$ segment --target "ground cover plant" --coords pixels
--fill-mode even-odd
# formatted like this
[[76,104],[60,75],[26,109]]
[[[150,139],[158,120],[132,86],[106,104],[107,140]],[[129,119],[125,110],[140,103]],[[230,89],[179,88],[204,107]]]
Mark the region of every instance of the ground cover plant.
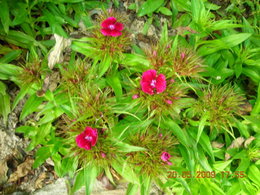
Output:
[[[166,194],[260,194],[260,75],[259,2],[253,0],[239,1],[188,0],[96,1],[88,0],[30,1],[13,1],[1,0],[0,5],[0,113],[3,127],[7,128],[10,117],[18,105],[24,101],[15,134],[30,141],[25,151],[34,153],[33,168],[40,167],[47,159],[53,162],[55,174],[59,177],[69,176],[68,193],[73,194],[85,185],[85,194],[91,194],[96,179],[105,176],[112,185],[116,186],[118,182],[124,180],[129,184],[124,194],[149,194],[154,185]],[[13,88],[18,89],[14,99],[9,93]],[[141,25],[137,30],[135,21],[139,21]],[[16,185],[18,181],[8,179]],[[2,186],[8,183],[0,181]]]

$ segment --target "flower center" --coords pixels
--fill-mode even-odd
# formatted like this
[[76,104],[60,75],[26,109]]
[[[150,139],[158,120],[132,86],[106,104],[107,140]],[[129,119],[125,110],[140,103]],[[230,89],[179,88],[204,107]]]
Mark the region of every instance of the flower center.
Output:
[[152,80],[150,85],[153,87],[157,86],[156,85],[156,80]]
[[85,139],[88,141],[92,141],[93,138],[90,136],[85,136]]
[[114,30],[115,29],[115,25],[113,24],[112,24],[107,27],[111,30]]

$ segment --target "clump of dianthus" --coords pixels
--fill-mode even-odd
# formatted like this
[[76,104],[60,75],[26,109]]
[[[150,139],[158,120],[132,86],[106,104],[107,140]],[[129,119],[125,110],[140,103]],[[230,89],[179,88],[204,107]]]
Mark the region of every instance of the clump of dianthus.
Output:
[[115,11],[110,9],[111,10],[105,11],[99,15],[96,26],[92,32],[91,35],[92,38],[90,42],[93,48],[97,51],[96,54],[98,56],[103,57],[107,55],[112,56],[110,57],[116,58],[120,56],[131,44],[130,34],[128,31],[127,27],[128,21],[126,15],[122,13],[116,12]]
[[200,117],[204,116],[210,124],[212,128],[214,127],[218,129],[228,129],[233,123],[233,119],[238,116],[241,116],[244,110],[243,104],[245,104],[245,98],[241,93],[236,92],[234,88],[228,85],[222,86],[214,86],[210,85],[208,89],[204,89],[199,97],[197,102],[194,106],[193,111],[194,109],[194,114]]
[[110,130],[101,127],[87,120],[71,120],[68,116],[63,116],[62,120],[64,124],[61,126],[62,130],[59,136],[63,137],[64,143],[63,143],[69,151],[68,155],[72,158],[78,158],[79,164],[83,166],[89,164],[89,163],[99,167],[105,168],[109,166],[116,157],[121,155],[117,148],[116,143],[112,139]]
[[154,69],[163,73],[171,74],[171,76],[177,76],[199,77],[198,73],[203,71],[203,67],[201,58],[193,51],[191,49],[185,48],[178,48],[174,49],[172,46],[172,42],[162,43],[164,42],[160,42],[145,51],[147,57]]
[[147,109],[149,117],[155,116],[160,117],[164,116],[169,115],[175,118],[178,114],[180,107],[182,107],[181,98],[185,97],[187,91],[185,86],[175,81],[174,79],[170,78],[167,79],[165,75],[160,73],[161,72],[151,69],[144,72],[143,73],[140,80],[140,88],[138,88],[133,92],[132,97],[133,100],[141,103],[137,106],[141,109]]
[[85,84],[87,80],[89,80],[93,79],[93,77],[90,73],[89,75],[90,69],[90,64],[87,62],[86,62],[79,59],[72,64],[64,65],[61,69],[60,67],[61,77],[61,84],[64,89],[69,91],[73,94],[78,94],[80,91],[80,86]]
[[151,132],[152,130],[151,128],[150,131],[142,134],[133,135],[129,140],[131,145],[142,147],[148,150],[142,151],[132,152],[126,155],[128,156],[127,161],[134,166],[137,171],[139,175],[145,175],[150,177],[155,178],[159,176],[167,176],[167,170],[172,163],[171,161],[174,160],[172,156],[174,153],[174,145],[178,143],[173,136],[169,134],[162,135],[161,133]]
[[164,67],[171,67],[174,61],[174,51],[172,48],[172,43],[170,42],[166,43],[158,43],[154,45],[151,46],[151,48],[146,50],[145,52],[147,57],[150,62],[150,63],[156,70],[160,70]]
[[23,66],[22,65],[23,70],[20,73],[18,77],[18,78],[21,82],[23,86],[30,85],[34,83],[40,85],[38,86],[42,85],[42,76],[45,72],[43,71],[42,64],[40,61],[33,61],[35,62],[27,63]]
[[176,50],[174,59],[173,64],[173,70],[180,76],[197,77],[199,76],[198,73],[203,71],[203,67],[201,58],[193,51],[190,49],[186,49],[180,48]]

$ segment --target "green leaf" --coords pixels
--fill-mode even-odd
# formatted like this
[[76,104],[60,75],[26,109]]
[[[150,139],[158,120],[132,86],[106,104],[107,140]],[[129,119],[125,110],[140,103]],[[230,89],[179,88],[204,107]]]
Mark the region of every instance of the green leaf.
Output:
[[110,171],[109,167],[105,167],[104,170],[107,177],[111,183],[115,185],[115,183],[112,175]]
[[4,124],[6,124],[8,119],[8,115],[10,112],[10,96],[8,95],[4,95],[4,96],[0,94],[0,113],[3,117]]
[[141,175],[140,178],[141,188],[140,192],[142,192],[139,194],[144,195],[145,195],[149,194],[150,190],[151,183],[151,179],[150,177],[145,175]]
[[53,34],[57,34],[59,35],[67,38],[68,36],[67,34],[63,29],[61,25],[66,22],[64,20],[64,19],[56,15],[54,15],[46,9],[43,10],[43,16],[44,14],[45,18],[48,22],[52,30]]
[[220,161],[216,162],[213,166],[216,170],[220,171],[224,171],[224,169],[228,166],[229,166],[232,161],[233,160],[230,160],[226,161]]
[[65,176],[65,174],[69,173],[70,176],[73,176],[78,166],[78,159],[74,157],[69,157],[62,159],[61,168],[61,177]]
[[13,110],[21,100],[22,100],[29,90],[30,89],[30,85],[26,85],[22,87],[19,92],[15,98],[13,102],[12,109]]
[[[200,138],[199,142],[198,142],[207,153],[208,153],[214,163],[214,156],[212,148],[209,137],[208,136],[205,132],[202,132]],[[196,137],[196,131],[192,131],[192,130],[191,128],[189,132],[188,130],[189,135],[190,133],[195,140]]]
[[5,84],[4,83],[0,81],[0,94],[5,95],[6,95],[6,88],[7,88]]
[[11,52],[10,52],[4,56],[5,57],[0,58],[0,63],[8,63],[14,60],[19,57],[22,52],[22,50],[15,50]]
[[257,168],[258,167],[252,164],[249,168],[248,173],[248,178],[251,180],[260,187],[260,176],[259,178],[260,174],[260,170]]
[[251,113],[253,114],[257,114],[260,113],[260,82],[258,85],[257,96],[257,98],[255,104]]
[[122,64],[124,64],[128,66],[136,66],[141,73],[142,71],[147,69],[148,67],[149,69],[150,63],[147,59],[147,58],[141,55],[135,54],[124,54],[124,58],[122,62]]
[[112,62],[112,60],[111,56],[107,55],[106,55],[104,59],[100,62],[99,67],[99,77],[103,76],[105,73],[109,68]]
[[139,9],[137,14],[138,16],[139,17],[149,14],[153,12],[159,8],[164,2],[164,0],[147,0],[147,1],[143,3],[141,7]]
[[5,33],[8,34],[10,21],[9,14],[9,7],[7,3],[7,0],[0,0],[0,8],[1,6],[0,17],[1,21],[4,28]]
[[195,151],[196,156],[198,161],[203,168],[204,169],[207,171],[212,171],[212,169],[209,163],[208,162],[208,161],[205,155],[203,150],[199,147],[198,146],[198,150]]
[[83,186],[84,186],[85,181],[84,174],[84,169],[81,169],[77,174],[75,178],[75,181],[72,188],[72,194],[73,194],[77,191]]
[[160,7],[158,11],[163,14],[167,16],[171,16],[172,14],[171,10],[167,9],[169,8],[164,7]]
[[213,194],[223,195],[227,194],[216,184],[208,180],[207,184],[209,185],[206,185],[216,193]]
[[37,168],[38,167],[45,162],[45,160],[51,156],[51,152],[50,147],[42,147],[38,149],[35,156],[35,162],[34,160],[33,168]]
[[127,9],[132,10],[136,10],[136,6],[137,8],[136,3],[131,3],[128,7]]
[[205,14],[205,8],[203,3],[202,0],[191,0],[191,5],[192,17],[195,22],[198,23],[202,20],[206,18],[202,18]]
[[260,76],[259,71],[256,71],[258,70],[254,67],[245,67],[244,66],[243,71],[242,73],[248,77],[253,81],[256,83],[259,83],[260,81]]
[[237,181],[236,183],[232,183],[231,187],[229,188],[226,194],[229,195],[239,194],[241,190],[240,187],[239,183]]
[[120,80],[120,76],[119,74],[115,74],[106,78],[107,83],[112,87],[115,93],[117,100],[117,101],[120,100],[120,99],[122,96],[123,95],[122,88]]
[[208,55],[223,49],[229,49],[233,47],[238,45],[248,39],[252,34],[250,33],[238,33],[240,34],[235,34],[224,37],[219,39],[203,41],[198,42],[198,45],[196,46],[204,45],[199,48],[198,53],[203,56],[206,55]]
[[161,125],[164,125],[176,135],[178,139],[183,145],[188,146],[191,144],[189,142],[188,144],[187,138],[187,134],[184,129],[183,131],[176,123],[169,119],[167,119],[161,123],[163,124]]
[[118,147],[121,152],[130,152],[141,151],[145,151],[146,149],[142,147],[133,146],[123,142],[117,141],[115,139],[115,144],[116,142],[115,146]]
[[179,145],[178,147],[180,151],[181,155],[182,156],[184,160],[187,165],[187,166],[193,175],[194,175],[195,171],[195,162],[193,152],[190,148],[186,148],[182,145]]
[[198,143],[203,130],[207,120],[209,116],[208,117],[208,113],[205,113],[200,120],[199,127],[198,128],[198,132],[196,140],[197,144]]
[[88,165],[88,166],[84,168],[84,172],[85,186],[85,194],[87,195],[91,195],[91,192],[93,188],[94,183],[98,174],[98,172],[96,166],[92,165]]
[[151,17],[145,22],[142,32],[144,35],[147,35],[149,29],[153,21],[153,17]]
[[140,185],[136,184],[129,183],[128,186],[126,193],[126,195],[136,195],[138,190],[139,186]]
[[134,171],[128,163],[124,160],[120,158],[120,159],[117,158],[116,160],[112,162],[112,166],[116,171],[118,173],[125,179],[130,182],[134,184],[138,184],[138,178],[135,173]]
[[38,132],[36,132],[37,128],[38,127],[30,126],[21,126],[15,129],[17,130],[14,130],[18,133],[22,133],[27,137],[34,135]]
[[0,79],[5,80],[10,80],[14,81],[18,80],[16,78],[20,73],[22,70],[23,69],[19,67],[11,64],[4,64],[0,63]]
[[38,96],[35,94],[34,94],[29,97],[29,98],[26,102],[21,113],[19,120],[23,120],[25,117],[34,112],[35,112],[39,105],[43,102],[44,98],[40,97],[36,97]]
[[163,26],[161,35],[160,42],[162,44],[167,44],[168,42],[168,31],[167,22],[165,22]]
[[9,31],[8,35],[1,37],[1,38],[9,43],[16,45],[20,47],[29,49],[33,46],[39,46],[41,49],[43,53],[47,53],[47,51],[46,47],[41,44],[41,43],[37,41],[31,36],[22,32],[13,30],[9,30]]

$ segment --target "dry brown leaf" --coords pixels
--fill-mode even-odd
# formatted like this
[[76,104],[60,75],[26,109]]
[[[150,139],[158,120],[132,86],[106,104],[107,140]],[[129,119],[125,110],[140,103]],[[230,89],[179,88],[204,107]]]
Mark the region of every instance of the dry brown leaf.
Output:
[[212,147],[215,148],[222,148],[225,144],[214,141],[212,143]]
[[1,161],[0,162],[0,185],[6,182],[8,178],[7,179],[7,174],[8,168],[5,160]]
[[[240,148],[243,144],[245,140],[243,137],[238,137],[237,139],[233,140],[233,142],[231,144],[227,149],[228,150],[234,148]],[[225,155],[225,160],[229,160],[231,157],[231,155],[227,153]]]
[[31,171],[33,163],[34,163],[34,160],[30,158],[27,158],[24,162],[19,165],[18,164],[17,170],[13,173],[11,175],[8,181],[9,182],[14,182],[21,178],[25,176]]
[[229,147],[227,149],[237,148],[241,147],[245,140],[243,137],[238,137],[237,139],[233,140],[233,141]]
[[247,139],[246,140],[244,143],[244,147],[247,148],[250,143],[254,140],[255,140],[255,137],[251,136]]
[[63,50],[69,46],[70,46],[71,42],[72,41],[56,34],[54,34],[54,37],[56,42],[54,47],[50,53],[48,57],[48,65],[50,69],[54,69],[53,68],[56,63],[61,63],[63,60]]
[[42,172],[39,176],[35,182],[34,187],[35,185],[35,189],[39,189],[42,188],[44,179],[46,178],[46,172]]

